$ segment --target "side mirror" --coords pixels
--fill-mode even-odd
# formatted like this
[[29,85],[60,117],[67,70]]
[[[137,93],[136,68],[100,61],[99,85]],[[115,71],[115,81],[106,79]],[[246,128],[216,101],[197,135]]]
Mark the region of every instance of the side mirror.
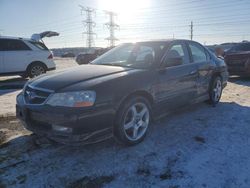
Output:
[[164,67],[169,67],[181,65],[183,64],[183,59],[180,57],[175,57],[173,58],[167,58],[164,62]]

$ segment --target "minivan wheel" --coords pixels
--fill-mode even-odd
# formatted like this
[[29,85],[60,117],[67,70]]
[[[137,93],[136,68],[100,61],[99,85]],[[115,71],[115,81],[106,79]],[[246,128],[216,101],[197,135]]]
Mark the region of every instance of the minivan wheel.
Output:
[[124,103],[124,104],[119,111],[117,116],[117,120],[114,129],[114,135],[117,140],[122,143],[126,145],[133,145],[137,144],[143,140],[146,135],[150,122],[151,118],[151,110],[149,102],[144,98],[139,96],[130,99]]
[[46,73],[46,67],[43,65],[39,63],[40,64],[32,64],[29,68],[28,73],[30,78],[33,78],[42,74]]
[[212,80],[212,81],[209,93],[209,103],[215,105],[219,102],[221,97],[223,87],[222,89],[222,81],[221,77],[217,76]]

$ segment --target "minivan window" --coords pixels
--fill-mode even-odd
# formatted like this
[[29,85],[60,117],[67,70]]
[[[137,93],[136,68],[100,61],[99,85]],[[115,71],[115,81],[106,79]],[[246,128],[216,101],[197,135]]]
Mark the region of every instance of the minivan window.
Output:
[[207,61],[207,56],[204,49],[199,45],[194,43],[189,43],[189,47],[191,51],[193,61],[191,62],[195,63],[198,62],[202,62]]
[[0,42],[0,50],[3,51],[20,51],[31,50],[23,41],[16,39],[1,39]]

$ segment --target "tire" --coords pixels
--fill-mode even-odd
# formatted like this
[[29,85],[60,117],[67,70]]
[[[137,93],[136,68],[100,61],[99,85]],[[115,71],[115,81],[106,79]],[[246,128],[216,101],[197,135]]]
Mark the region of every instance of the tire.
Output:
[[114,128],[114,135],[117,140],[121,143],[128,146],[134,145],[140,143],[144,138],[145,137],[150,124],[151,118],[151,108],[150,104],[146,98],[138,96],[134,96],[136,97],[131,98],[124,102],[120,109],[119,110],[116,118],[116,122]]
[[221,96],[223,88],[222,87],[222,80],[220,76],[215,76],[212,80],[209,91],[209,101],[208,99],[209,104],[215,105],[219,103]]
[[32,63],[28,69],[28,76],[31,78],[33,78],[42,74],[45,74],[47,69],[46,70],[46,66],[41,63],[33,63],[33,65]]

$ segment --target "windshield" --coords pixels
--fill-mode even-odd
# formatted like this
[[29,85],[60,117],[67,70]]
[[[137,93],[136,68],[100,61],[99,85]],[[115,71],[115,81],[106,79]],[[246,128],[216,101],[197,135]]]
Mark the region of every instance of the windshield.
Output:
[[147,42],[149,43],[144,42],[146,43],[129,43],[123,44],[111,50],[99,57],[95,60],[90,63],[93,64],[108,65],[125,67],[142,68],[148,68],[152,66],[156,59],[156,55],[158,52],[163,50],[164,46],[162,43],[153,43]]

